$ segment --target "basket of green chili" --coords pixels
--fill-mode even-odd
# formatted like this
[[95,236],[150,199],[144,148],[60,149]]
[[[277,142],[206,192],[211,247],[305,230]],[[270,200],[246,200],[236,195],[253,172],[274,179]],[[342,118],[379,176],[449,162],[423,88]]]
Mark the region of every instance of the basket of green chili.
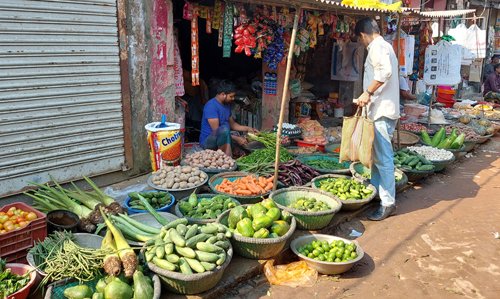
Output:
[[310,155],[301,155],[297,157],[297,160],[309,166],[319,172],[325,174],[350,174],[350,162],[339,162],[339,156],[335,155],[315,154]]

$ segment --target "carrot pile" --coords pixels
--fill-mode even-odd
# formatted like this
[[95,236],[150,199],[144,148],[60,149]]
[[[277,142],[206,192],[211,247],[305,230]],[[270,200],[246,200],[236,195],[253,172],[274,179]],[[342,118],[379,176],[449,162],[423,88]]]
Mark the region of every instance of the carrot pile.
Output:
[[239,178],[234,181],[232,181],[225,179],[220,183],[222,184],[217,185],[215,189],[220,192],[235,195],[247,196],[263,194],[271,190],[272,190],[274,177],[266,178],[249,175],[245,177]]

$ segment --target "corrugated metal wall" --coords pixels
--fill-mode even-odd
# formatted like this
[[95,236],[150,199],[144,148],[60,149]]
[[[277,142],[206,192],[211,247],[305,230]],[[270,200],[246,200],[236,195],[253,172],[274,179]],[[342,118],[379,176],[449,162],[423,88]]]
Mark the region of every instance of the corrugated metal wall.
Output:
[[83,175],[92,175],[120,170],[124,161],[123,122],[121,96],[116,0],[47,0],[43,1],[9,0],[0,0],[0,195],[15,192],[25,187],[29,181],[44,182],[49,181],[49,173],[58,180],[63,181],[79,178]]

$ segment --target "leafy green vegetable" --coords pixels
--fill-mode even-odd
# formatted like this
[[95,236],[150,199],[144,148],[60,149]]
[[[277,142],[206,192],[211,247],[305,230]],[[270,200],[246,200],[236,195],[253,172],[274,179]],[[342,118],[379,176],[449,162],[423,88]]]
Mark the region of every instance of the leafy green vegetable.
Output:
[[30,280],[30,276],[29,272],[23,275],[17,275],[12,273],[10,269],[6,268],[6,261],[0,258],[0,298],[5,298],[10,295],[16,292],[22,288],[27,285]]

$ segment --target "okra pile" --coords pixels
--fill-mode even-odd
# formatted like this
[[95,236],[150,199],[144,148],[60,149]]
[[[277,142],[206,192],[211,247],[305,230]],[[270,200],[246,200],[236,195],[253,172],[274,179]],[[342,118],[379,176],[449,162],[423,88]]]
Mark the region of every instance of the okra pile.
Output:
[[162,228],[158,237],[147,242],[145,256],[147,262],[152,263],[158,267],[165,270],[179,272],[186,274],[201,273],[214,270],[222,265],[227,260],[227,252],[231,245],[228,239],[233,235],[224,225],[217,223],[212,223],[205,225],[199,225],[195,224],[189,225],[187,219],[181,218],[169,223]]

